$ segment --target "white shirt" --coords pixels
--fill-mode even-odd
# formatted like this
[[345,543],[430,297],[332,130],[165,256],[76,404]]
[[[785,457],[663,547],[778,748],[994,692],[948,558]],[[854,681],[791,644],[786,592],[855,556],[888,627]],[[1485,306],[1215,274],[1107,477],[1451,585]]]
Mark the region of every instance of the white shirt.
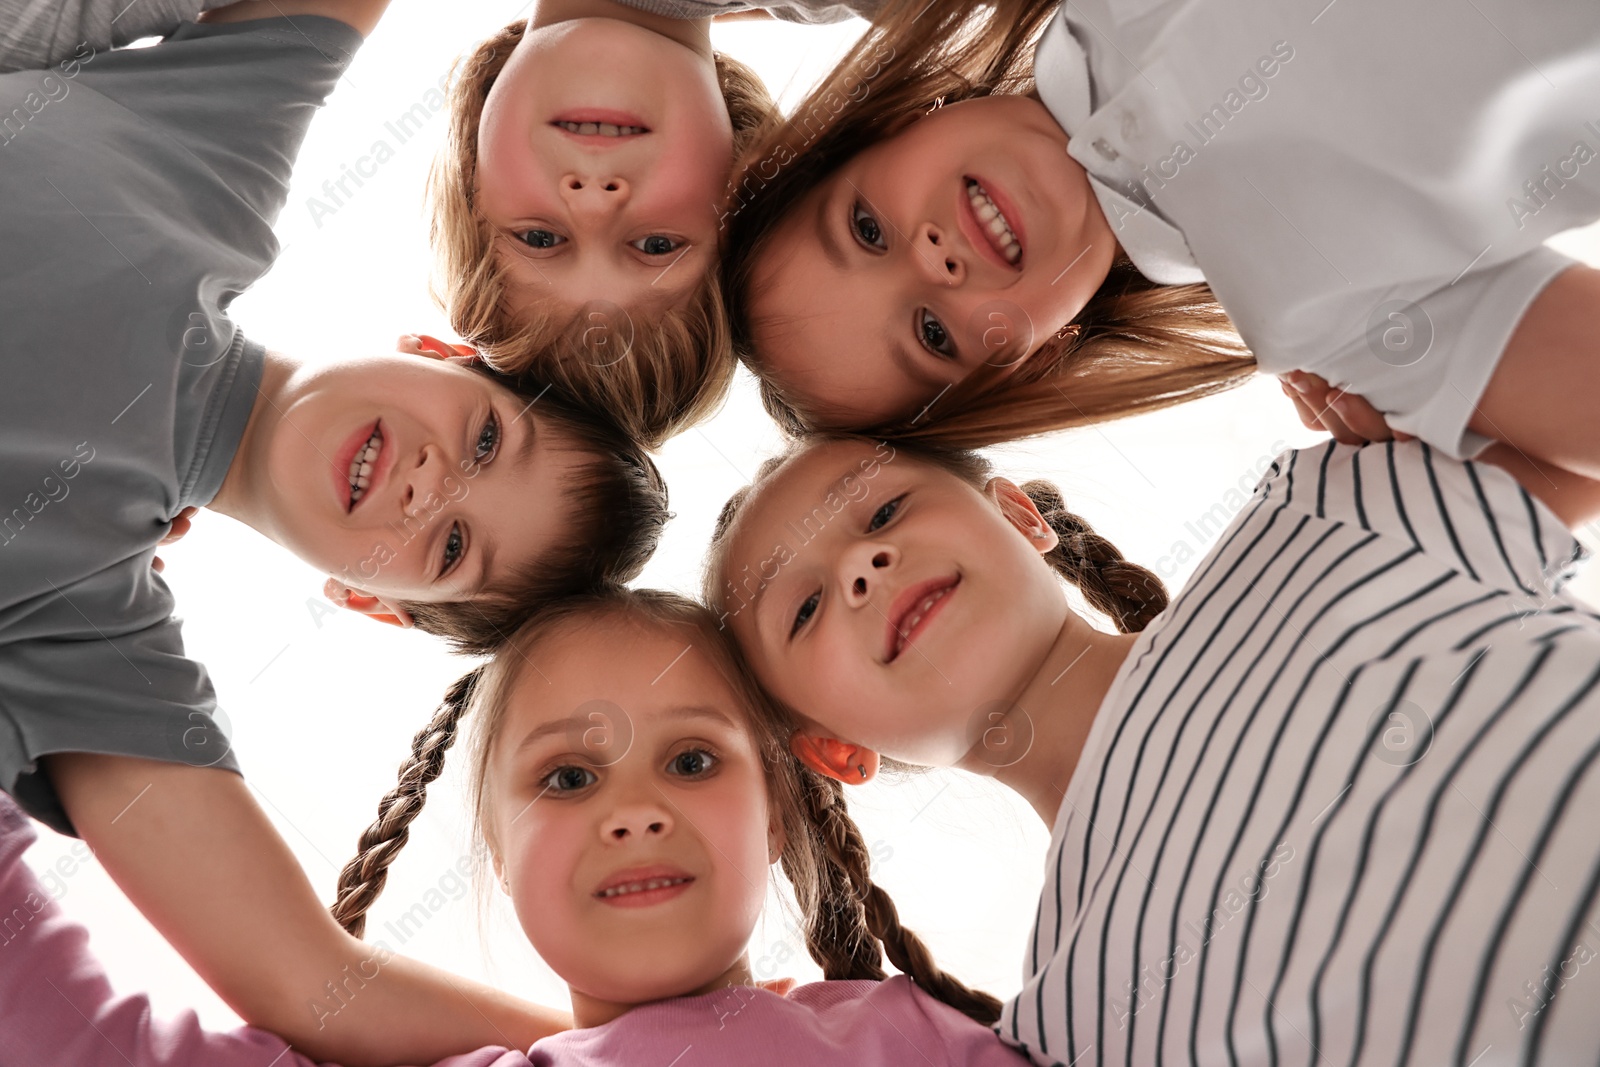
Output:
[[1069,153],[1086,168],[1119,241],[1140,271],[1159,283],[1208,281],[1266,371],[1309,370],[1364,396],[1402,428],[1455,455],[1473,455],[1486,441],[1465,428],[1521,313],[1542,288],[1571,261],[1542,246],[1545,238],[1600,218],[1600,5],[1591,0],[1530,4],[1523,0],[1311,0],[1072,0],[1046,30],[1034,60],[1041,98],[1071,137]]
[[1452,460],[1422,445],[1327,446],[1282,455],[1191,582],[1137,639],[1096,716],[1054,826],[1023,992],[1007,1005],[997,1030],[1043,1064],[1433,1064],[1592,1063],[1600,1042],[1600,831],[1600,619],[1559,591],[1581,549],[1556,518],[1500,470]]

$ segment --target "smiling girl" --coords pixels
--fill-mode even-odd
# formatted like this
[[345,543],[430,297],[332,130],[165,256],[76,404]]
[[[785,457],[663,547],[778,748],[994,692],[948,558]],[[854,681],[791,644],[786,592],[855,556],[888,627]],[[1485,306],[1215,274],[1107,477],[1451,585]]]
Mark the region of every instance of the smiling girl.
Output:
[[[461,61],[452,93],[449,141],[430,182],[439,294],[455,330],[497,368],[519,372],[532,366],[586,405],[606,412],[636,438],[652,445],[711,414],[725,393],[734,365],[716,275],[723,203],[733,162],[778,115],[765,87],[751,69],[711,48],[711,16],[749,7],[698,0],[538,0],[533,10],[484,42]],[[844,4],[807,0],[771,9],[782,18],[829,22],[852,14]],[[873,3],[851,5],[869,16]]]
[[[1054,831],[1021,994],[1007,1005],[998,1030],[1040,1063],[1569,1063],[1592,1056],[1600,1031],[1589,997],[1531,997],[1541,974],[1564,973],[1600,918],[1600,849],[1585,814],[1600,796],[1600,619],[1560,590],[1580,549],[1564,528],[1600,510],[1592,482],[1537,470],[1504,448],[1506,469],[1445,459],[1422,443],[1284,453],[1182,592],[1170,604],[1159,580],[1096,534],[1048,483],[1011,484],[975,454],[898,447],[887,461],[877,442],[819,438],[774,461],[725,510],[707,568],[707,590],[764,687],[795,716],[791,747],[810,767],[848,784],[865,780],[884,756],[987,774],[1019,792]],[[824,497],[855,483],[839,516],[799,542],[793,529]],[[1058,579],[1070,581],[1119,631],[1108,634],[1069,606]],[[735,588],[778,544],[787,548],[749,603]]]
[[[465,715],[475,726],[472,763],[476,832],[533,948],[570,987],[575,1030],[537,1042],[524,1054],[495,1046],[444,1061],[454,1067],[577,1064],[853,1064],[1018,1065],[1025,1062],[976,1021],[993,1021],[999,1004],[942,974],[921,941],[900,926],[893,902],[870,879],[867,847],[846,811],[839,784],[804,769],[785,748],[774,719],[704,608],[671,594],[617,590],[562,605],[523,628],[496,658],[458,683],[427,730],[343,879],[337,915],[357,933]],[[0,900],[28,900],[35,917],[0,954],[0,995],[10,1047],[29,1062],[155,1065],[158,1045],[163,1065],[289,1064],[310,1067],[311,1061],[259,1029],[206,1034],[187,1019],[174,1026],[151,1023],[143,998],[113,999],[82,944],[83,932],[63,919],[18,857],[32,835],[16,811],[0,800]],[[746,948],[779,861],[800,905],[809,949],[829,979],[780,994],[754,984]],[[387,979],[388,954],[379,947],[345,1000],[352,1005]],[[882,951],[908,975],[883,980]]]
[[[1472,455],[1493,438],[1581,474],[1600,475],[1600,439],[1582,401],[1594,391],[1592,310],[1600,296],[1600,274],[1545,248],[1545,238],[1600,217],[1600,140],[1591,105],[1600,95],[1600,20],[1593,6],[1492,4],[1465,21],[1443,6],[1348,4],[1310,11],[1252,0],[1158,3],[1009,0],[992,9],[908,0],[887,10],[827,82],[755,151],[723,270],[736,341],[762,379],[769,406],[791,428],[877,428],[969,447],[1160,407],[1237,383],[1252,371],[1233,325],[1267,371],[1310,370],[1387,412],[1393,425],[1455,455]],[[870,69],[882,71],[819,127],[816,103]]]

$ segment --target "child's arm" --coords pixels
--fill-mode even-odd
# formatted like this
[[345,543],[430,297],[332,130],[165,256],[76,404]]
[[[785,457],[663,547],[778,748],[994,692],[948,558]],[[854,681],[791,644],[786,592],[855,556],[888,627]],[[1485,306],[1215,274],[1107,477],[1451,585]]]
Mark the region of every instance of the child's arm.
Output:
[[[1383,415],[1361,397],[1331,388],[1321,377],[1300,371],[1282,375],[1284,392],[1293,400],[1304,425],[1330,433],[1343,444],[1359,444],[1374,441],[1415,439],[1390,428]],[[1510,473],[1528,493],[1542,501],[1572,530],[1600,516],[1600,481],[1536,459],[1512,445],[1497,440],[1476,457],[1476,461],[1498,466]]]
[[448,1055],[493,1044],[515,1049],[570,1026],[570,1017],[380,949],[347,935],[316,897],[301,868],[240,777],[226,770],[87,753],[45,756],[46,770],[75,828],[128,897],[191,965],[248,1024],[275,1032],[313,1057],[360,1067],[434,1061]]
[[[70,1063],[75,1067],[313,1067],[315,1063],[286,1046],[280,1037],[249,1027],[226,1031],[206,1031],[191,1011],[170,1020],[155,1020],[146,995],[117,996],[89,946],[89,931],[66,916],[21,857],[37,836],[28,818],[7,798],[0,794],[0,907],[4,907],[10,923],[0,935],[0,1033],[5,1033],[4,1062],[26,1064]],[[488,1048],[441,1063],[436,1067],[528,1067],[523,1054]]]
[[345,22],[364,37],[373,31],[391,0],[237,0],[237,2],[206,12],[195,21],[205,23],[239,22],[298,15],[319,15]]
[[1471,430],[1514,446],[1523,453],[1590,478],[1600,478],[1600,328],[1600,270],[1579,265],[1561,272],[1528,307],[1511,337],[1468,426]]

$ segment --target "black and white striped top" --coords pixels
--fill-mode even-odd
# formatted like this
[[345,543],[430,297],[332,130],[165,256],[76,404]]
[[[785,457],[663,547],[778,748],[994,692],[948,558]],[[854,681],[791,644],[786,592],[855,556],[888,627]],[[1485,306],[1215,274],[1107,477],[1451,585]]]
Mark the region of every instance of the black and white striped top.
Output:
[[1138,639],[1097,716],[1057,818],[1022,993],[1007,1005],[998,1031],[1041,1063],[1108,1064],[1595,1064],[1600,1048],[1600,618],[1559,590],[1583,550],[1556,518],[1499,469],[1454,461],[1421,445],[1329,445],[1282,455],[1187,587]]

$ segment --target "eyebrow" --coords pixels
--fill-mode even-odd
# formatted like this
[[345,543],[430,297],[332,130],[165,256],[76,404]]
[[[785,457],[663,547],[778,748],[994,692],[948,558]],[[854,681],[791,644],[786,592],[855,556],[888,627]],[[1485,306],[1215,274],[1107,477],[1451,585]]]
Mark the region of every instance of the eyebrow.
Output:
[[[574,731],[581,734],[594,726],[593,720],[587,716],[573,715],[543,723],[529,731],[518,744],[512,758],[518,758],[524,750],[549,736]],[[713,721],[732,729],[742,728],[720,710],[710,705],[678,705],[659,712],[659,717],[670,722],[680,722],[696,720]]]
[[831,224],[833,214],[833,198],[825,188],[824,195],[820,198],[814,225],[824,255],[835,268],[842,271],[848,269],[848,263]]

